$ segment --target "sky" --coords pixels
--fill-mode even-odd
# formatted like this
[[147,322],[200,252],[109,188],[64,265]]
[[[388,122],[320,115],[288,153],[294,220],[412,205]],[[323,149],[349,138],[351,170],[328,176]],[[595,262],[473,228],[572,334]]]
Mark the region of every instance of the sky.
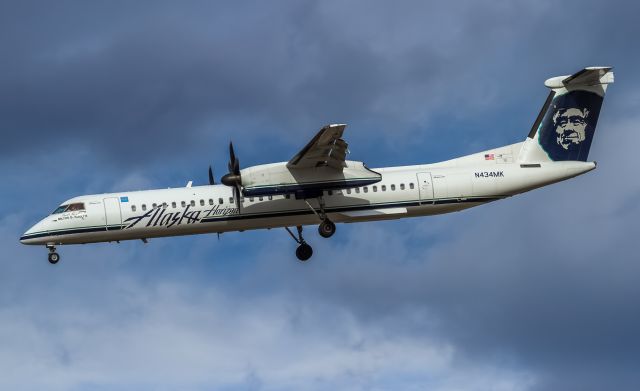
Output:
[[[196,1],[76,2],[5,1],[0,4],[0,174],[3,180],[0,214],[0,369],[0,389],[42,390],[556,390],[640,389],[640,295],[638,251],[640,185],[636,168],[640,98],[639,3],[630,1],[275,1],[267,2]],[[304,231],[315,252],[311,262],[299,263],[294,256],[295,244],[283,229],[133,242],[58,247],[62,262],[50,266],[44,248],[20,245],[18,237],[67,198],[84,194],[205,184],[210,163],[218,179],[226,170],[228,141],[233,141],[242,166],[289,160],[325,123],[345,123],[351,156],[373,167],[434,162],[524,140],[547,94],[543,80],[598,65],[615,66],[616,82],[608,90],[589,158],[599,162],[595,171],[569,181],[459,213],[397,221],[342,225],[331,239],[320,238],[313,226]]]

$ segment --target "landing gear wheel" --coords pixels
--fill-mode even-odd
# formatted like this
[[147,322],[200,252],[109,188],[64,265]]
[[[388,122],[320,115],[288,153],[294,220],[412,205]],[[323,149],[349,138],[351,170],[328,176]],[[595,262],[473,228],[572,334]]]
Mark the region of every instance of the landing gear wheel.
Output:
[[59,262],[60,258],[59,254],[55,252],[50,252],[48,255],[48,261],[52,264],[56,264]]
[[323,237],[326,238],[332,237],[336,230],[336,227],[334,223],[328,219],[326,219],[322,221],[318,227],[319,234]]
[[297,258],[301,261],[306,261],[312,256],[313,252],[312,247],[306,243],[301,243],[296,250],[296,254]]

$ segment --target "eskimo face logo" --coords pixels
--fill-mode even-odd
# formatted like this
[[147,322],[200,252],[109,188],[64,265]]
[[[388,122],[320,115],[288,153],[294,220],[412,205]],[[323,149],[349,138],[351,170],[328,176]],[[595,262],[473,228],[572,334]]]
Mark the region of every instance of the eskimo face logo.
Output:
[[586,161],[597,123],[602,102],[603,96],[592,91],[580,90],[572,90],[554,97],[544,116],[538,129],[538,143],[552,161],[565,161],[569,160],[580,161]]
[[590,112],[586,108],[582,109],[578,108],[568,108],[566,109],[560,109],[554,114],[553,119],[557,140],[556,138],[557,144],[565,150],[568,150],[570,146],[579,144],[586,139],[586,132],[585,132],[587,124],[586,120]]

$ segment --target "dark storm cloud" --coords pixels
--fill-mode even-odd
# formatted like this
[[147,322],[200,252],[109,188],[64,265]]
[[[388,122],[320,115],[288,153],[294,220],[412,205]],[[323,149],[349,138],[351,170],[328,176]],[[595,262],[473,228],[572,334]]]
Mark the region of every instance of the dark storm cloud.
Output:
[[301,302],[332,300],[336,306],[348,308],[364,323],[379,323],[389,335],[439,336],[461,350],[460,360],[501,363],[531,370],[538,376],[535,389],[594,390],[606,388],[633,390],[640,384],[640,377],[635,369],[640,357],[640,308],[636,299],[640,294],[637,276],[640,272],[635,246],[638,229],[640,186],[637,181],[620,181],[635,176],[634,151],[640,139],[634,123],[638,117],[615,120],[603,113],[598,139],[592,158],[603,161],[596,171],[567,183],[458,214],[370,228],[365,225],[353,228],[353,238],[339,246],[319,243],[325,266],[287,281],[292,290],[302,295]]
[[[570,7],[512,5],[486,7],[471,2],[434,12],[431,6],[417,1],[400,5],[278,2],[234,6],[220,2],[107,4],[63,2],[51,7],[22,2],[4,5],[0,37],[4,61],[0,65],[0,125],[5,136],[1,151],[10,155],[29,138],[28,148],[44,148],[77,140],[120,161],[137,161],[183,149],[197,148],[251,133],[254,140],[304,133],[295,139],[296,147],[325,122],[354,122],[352,138],[359,140],[370,131],[388,130],[383,142],[422,126],[440,106],[448,107],[456,118],[471,118],[511,87],[503,87],[506,73],[517,74],[517,81],[530,80],[537,86],[540,80],[518,72],[519,61],[502,57],[506,48],[538,65],[540,76],[608,56],[591,53],[594,47],[610,52],[609,38],[588,27],[600,20],[600,10],[582,11],[580,24],[563,22]],[[537,27],[543,21],[548,25],[562,25],[563,33]],[[531,48],[546,55],[531,56]]]

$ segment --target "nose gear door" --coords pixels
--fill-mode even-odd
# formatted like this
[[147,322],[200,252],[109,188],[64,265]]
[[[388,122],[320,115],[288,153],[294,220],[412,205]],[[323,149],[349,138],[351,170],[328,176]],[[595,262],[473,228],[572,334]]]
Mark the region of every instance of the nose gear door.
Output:
[[113,230],[121,228],[122,220],[120,206],[120,201],[116,196],[111,198],[105,198],[103,201],[105,212],[105,223],[107,230]]

